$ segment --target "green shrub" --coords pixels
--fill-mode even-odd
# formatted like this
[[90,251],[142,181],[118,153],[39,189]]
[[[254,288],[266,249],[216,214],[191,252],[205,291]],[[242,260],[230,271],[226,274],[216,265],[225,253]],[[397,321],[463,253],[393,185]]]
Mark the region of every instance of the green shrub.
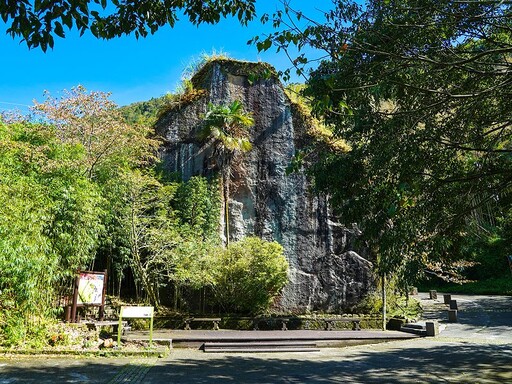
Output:
[[216,269],[214,292],[214,300],[225,311],[241,313],[256,313],[264,311],[269,308],[288,280],[288,263],[283,254],[283,247],[276,242],[269,242],[253,237],[248,237],[241,241],[233,243],[226,249],[222,251],[218,261],[219,265]]
[[[395,278],[388,280],[386,286],[386,303],[387,317],[403,317],[411,319],[419,317],[422,311],[420,302],[413,297],[406,295],[398,289],[399,283],[398,279],[396,276]],[[353,312],[377,315],[381,315],[383,306],[382,295],[382,281],[380,280],[377,285],[377,289],[367,294],[353,310]]]

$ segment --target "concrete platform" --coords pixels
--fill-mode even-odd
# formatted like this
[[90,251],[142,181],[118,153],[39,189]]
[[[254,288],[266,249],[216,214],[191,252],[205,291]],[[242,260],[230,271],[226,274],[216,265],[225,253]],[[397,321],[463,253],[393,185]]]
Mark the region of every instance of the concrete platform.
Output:
[[[246,342],[269,341],[315,341],[318,346],[343,346],[367,344],[398,340],[403,340],[419,338],[420,336],[403,332],[395,331],[362,330],[360,331],[332,331],[310,330],[268,331],[251,331],[229,330],[210,331],[208,330],[192,330],[188,331],[180,330],[154,330],[153,335],[154,340],[172,341],[173,347],[198,347],[206,342]],[[123,338],[123,340],[149,340],[149,331],[129,331]]]

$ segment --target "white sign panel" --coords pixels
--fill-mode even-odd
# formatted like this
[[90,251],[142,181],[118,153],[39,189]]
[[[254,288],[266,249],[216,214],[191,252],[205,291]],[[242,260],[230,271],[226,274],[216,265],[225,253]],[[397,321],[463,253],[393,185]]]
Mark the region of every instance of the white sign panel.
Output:
[[80,305],[88,304],[89,305],[101,305],[103,297],[103,291],[105,275],[102,273],[92,273],[84,272],[80,273],[79,280],[78,291],[77,304]]
[[127,318],[152,318],[153,316],[153,307],[131,306],[122,306],[121,309],[120,317]]

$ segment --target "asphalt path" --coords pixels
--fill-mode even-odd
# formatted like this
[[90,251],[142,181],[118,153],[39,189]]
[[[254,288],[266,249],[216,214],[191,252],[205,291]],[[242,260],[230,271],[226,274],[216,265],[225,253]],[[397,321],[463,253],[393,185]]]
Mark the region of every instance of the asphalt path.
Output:
[[459,304],[458,323],[448,323],[447,310],[439,293],[440,300],[431,300],[423,293],[420,298],[425,308],[425,318],[439,320],[442,332],[436,337],[341,348],[322,348],[320,352],[256,354],[238,353],[207,354],[193,349],[174,349],[167,358],[123,358],[21,357],[17,356],[0,358],[0,384],[23,383],[197,383],[411,383],[512,383],[512,297],[451,295]]

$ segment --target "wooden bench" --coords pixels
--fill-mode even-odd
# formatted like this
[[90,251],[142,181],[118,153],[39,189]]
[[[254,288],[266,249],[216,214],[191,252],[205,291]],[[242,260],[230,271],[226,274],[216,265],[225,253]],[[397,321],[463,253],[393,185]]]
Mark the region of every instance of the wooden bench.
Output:
[[323,318],[325,319],[321,319],[325,322],[325,330],[327,331],[331,331],[335,329],[333,327],[336,322],[351,322],[352,324],[352,330],[356,330],[359,331],[361,330],[360,325],[360,319],[358,318]]
[[259,330],[259,324],[260,322],[264,322],[269,323],[276,322],[280,323],[281,327],[281,330],[284,331],[288,330],[287,325],[290,319],[288,318],[253,318],[253,330]]
[[219,330],[219,324],[221,320],[221,318],[198,318],[190,317],[192,318],[187,318],[183,321],[185,321],[185,330],[191,330],[190,324],[193,322],[212,322],[213,324],[213,330]]
[[[88,329],[95,330],[100,330],[105,327],[112,327],[112,329],[113,333],[117,333],[119,325],[119,321],[117,320],[107,320],[105,321],[89,321],[85,323],[87,325]],[[124,335],[126,331],[130,331],[131,327],[129,326],[127,321],[122,321],[122,332]]]

